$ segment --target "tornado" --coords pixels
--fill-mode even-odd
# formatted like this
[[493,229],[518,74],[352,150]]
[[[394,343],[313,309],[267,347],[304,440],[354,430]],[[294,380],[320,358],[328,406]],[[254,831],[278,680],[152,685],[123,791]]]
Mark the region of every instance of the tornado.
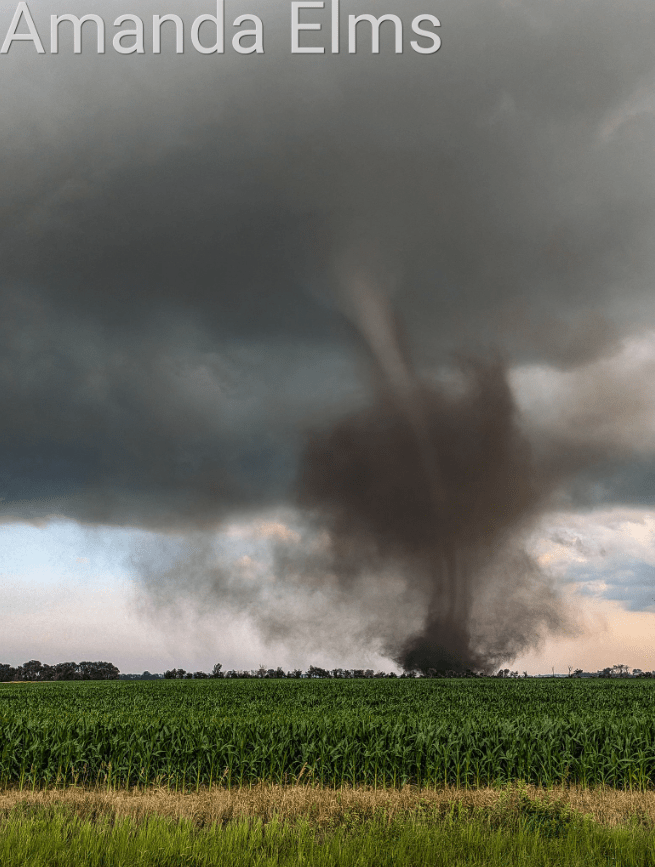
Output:
[[[425,615],[418,629],[387,649],[405,671],[488,671],[498,662],[502,636],[494,635],[495,652],[487,650],[476,640],[473,625],[475,602],[491,581],[496,598],[501,595],[508,610],[512,608],[513,584],[522,585],[525,576],[517,566],[491,573],[488,566],[506,556],[519,532],[539,510],[551,488],[534,461],[528,440],[522,431],[502,359],[460,359],[458,388],[439,386],[420,378],[402,341],[402,326],[388,299],[360,274],[349,287],[354,321],[366,353],[376,391],[371,405],[339,420],[332,428],[311,436],[305,453],[300,495],[301,506],[312,511],[330,534],[336,573],[346,576],[393,565],[406,579],[407,592],[421,600]],[[538,620],[543,617],[538,596],[531,617]]]

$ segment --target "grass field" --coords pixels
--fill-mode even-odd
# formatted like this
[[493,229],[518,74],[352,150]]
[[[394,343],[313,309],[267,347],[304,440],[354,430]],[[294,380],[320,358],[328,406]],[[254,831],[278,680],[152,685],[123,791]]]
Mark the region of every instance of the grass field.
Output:
[[655,865],[655,684],[649,681],[526,680],[194,681],[84,682],[0,684],[0,865],[270,865],[274,864],[367,865]]
[[[636,805],[655,806],[644,793],[618,793],[621,811],[608,793],[587,793],[587,806],[601,808],[596,820],[571,806],[571,791],[538,792],[520,787],[489,791],[389,790],[330,790],[323,787],[272,787],[261,785],[248,789],[225,789],[183,794],[157,790],[97,792],[71,788],[30,793],[7,792],[0,799],[0,862],[4,867],[89,865],[125,867],[129,865],[204,865],[326,865],[361,867],[475,864],[490,867],[510,865],[630,865],[646,867],[655,863],[655,839],[652,822]],[[604,805],[608,811],[605,823],[598,821]]]

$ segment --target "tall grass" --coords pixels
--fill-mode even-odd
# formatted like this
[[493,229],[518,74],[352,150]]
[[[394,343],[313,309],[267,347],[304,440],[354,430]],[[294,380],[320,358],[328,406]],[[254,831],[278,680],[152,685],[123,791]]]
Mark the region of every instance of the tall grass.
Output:
[[649,682],[501,681],[255,681],[188,681],[3,685],[0,689],[0,783],[22,787],[97,784],[109,787],[163,784],[184,791],[212,785],[246,785],[262,780],[279,783],[300,781],[335,786],[364,784],[379,787],[413,784],[430,787],[449,785],[469,787],[502,784],[518,780],[545,786],[564,783],[643,790],[655,786],[655,685]]
[[80,865],[110,867],[128,864],[157,867],[205,867],[223,863],[235,867],[261,867],[309,864],[319,867],[391,867],[482,865],[486,867],[511,867],[515,865],[574,867],[613,865],[651,865],[655,863],[655,837],[641,827],[607,829],[569,814],[541,809],[524,814],[463,816],[454,811],[445,817],[413,818],[390,822],[382,815],[372,820],[347,820],[334,827],[321,830],[306,820],[293,823],[241,820],[202,828],[187,820],[175,821],[151,815],[145,820],[96,818],[84,821],[62,808],[15,811],[0,824],[0,863],[5,867],[76,867]]

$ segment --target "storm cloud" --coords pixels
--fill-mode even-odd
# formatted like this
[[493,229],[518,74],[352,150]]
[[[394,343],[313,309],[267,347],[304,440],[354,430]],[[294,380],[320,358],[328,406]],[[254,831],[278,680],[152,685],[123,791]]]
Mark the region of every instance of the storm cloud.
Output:
[[[294,56],[289,53],[289,8],[261,1],[228,5],[228,16],[254,12],[266,23],[265,55],[195,55],[97,56],[88,46],[76,57],[63,38],[59,55],[36,56],[30,44],[16,44],[0,60],[3,71],[0,198],[0,443],[0,504],[6,519],[40,520],[56,514],[87,523],[151,528],[166,533],[211,533],[228,519],[291,507],[320,536],[346,543],[329,520],[318,525],[309,491],[340,484],[339,472],[324,464],[325,476],[307,479],[340,436],[371,461],[371,476],[378,477],[375,443],[406,435],[381,393],[362,317],[353,325],[348,286],[354,270],[365,270],[396,317],[427,407],[430,449],[442,455],[459,436],[459,413],[504,418],[489,395],[503,393],[516,443],[529,443],[535,466],[525,476],[537,488],[524,498],[506,491],[506,502],[518,510],[502,535],[512,536],[558,496],[571,503],[653,502],[643,478],[655,465],[647,391],[609,363],[652,328],[655,202],[652,34],[655,10],[643,0],[587,3],[580,0],[453,0],[378,10],[361,0],[342,3],[344,13],[398,12],[406,22],[423,11],[439,15],[442,47],[435,55],[394,54],[390,30],[379,54]],[[486,360],[500,351],[505,365],[478,404],[444,397],[443,381],[459,376],[456,355]],[[420,580],[421,593],[409,602],[402,630],[381,610],[390,645],[401,646],[425,617],[430,594]],[[411,556],[421,558],[427,544],[412,467],[400,465],[418,539]],[[512,649],[480,625],[479,644],[495,662]],[[213,10],[197,1],[165,9],[141,3],[140,16],[166,11],[190,16]],[[47,2],[32,12],[45,28],[51,13],[90,11],[78,2],[64,9]],[[538,574],[523,561],[512,570],[517,589]],[[539,623],[558,629],[557,604],[548,600]],[[368,531],[393,549],[394,535],[375,523]],[[481,473],[479,442],[473,437],[467,463]],[[564,375],[568,386],[549,404],[548,387]],[[374,425],[380,439],[357,441],[361,425]],[[112,20],[110,4],[98,2],[93,10]],[[4,10],[0,25],[5,31],[14,10]],[[455,479],[448,488],[469,503]]]

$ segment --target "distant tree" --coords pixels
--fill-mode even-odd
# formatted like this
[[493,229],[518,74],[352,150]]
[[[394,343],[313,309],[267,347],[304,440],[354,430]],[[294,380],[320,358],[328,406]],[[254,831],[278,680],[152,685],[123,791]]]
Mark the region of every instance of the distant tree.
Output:
[[119,671],[113,664],[103,661],[82,661],[77,667],[77,675],[76,679],[91,680],[99,680],[118,679],[119,675]]
[[618,677],[627,677],[629,673],[629,666],[623,664],[618,665],[614,665],[612,668],[612,675]]
[[166,670],[164,673],[164,678],[167,679],[174,679],[175,677],[175,671],[174,669],[172,670]]
[[222,678],[223,674],[221,670],[222,668],[222,663],[216,663],[213,667],[210,677],[215,679]]
[[94,679],[93,675],[95,671],[95,664],[91,662],[87,661],[83,661],[79,663],[78,667],[80,679],[85,680],[89,680]]
[[21,679],[27,681],[39,681],[43,667],[42,662],[35,660],[31,660],[20,666],[21,672]]
[[80,673],[78,664],[74,662],[62,662],[53,666],[55,672],[51,679],[58,681],[76,680],[80,679]]
[[583,671],[583,670],[579,668],[574,670],[573,674],[571,676],[575,678],[580,678],[584,672]]
[[0,664],[0,682],[8,682],[16,679],[16,668],[8,664]]
[[195,679],[206,679],[210,676],[208,674],[202,671],[195,671],[193,675],[194,680]]
[[310,665],[306,675],[310,678],[329,678],[329,672],[322,668],[316,666]]
[[117,680],[119,676],[119,669],[111,663],[104,661],[100,661],[92,664],[94,667],[94,675],[93,679],[100,680]]

